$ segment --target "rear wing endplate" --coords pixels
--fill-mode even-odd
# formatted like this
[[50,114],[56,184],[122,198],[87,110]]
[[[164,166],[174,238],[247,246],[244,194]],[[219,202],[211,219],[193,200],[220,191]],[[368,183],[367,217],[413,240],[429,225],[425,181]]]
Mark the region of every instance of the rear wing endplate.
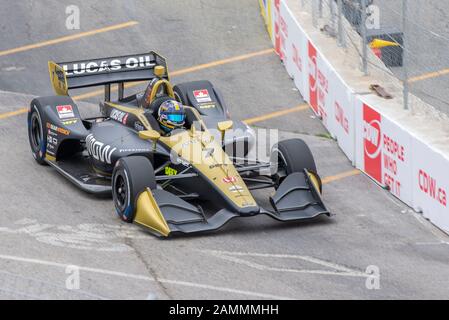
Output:
[[[106,58],[94,59],[70,62],[62,62],[58,63],[51,61],[48,62],[49,73],[51,82],[54,90],[57,95],[68,95],[68,90],[73,89],[104,85],[110,88],[110,84],[118,83],[122,85],[126,82],[143,81],[151,80],[157,77],[164,79],[169,80],[166,59],[152,50],[150,53]],[[163,69],[163,73],[159,72]]]

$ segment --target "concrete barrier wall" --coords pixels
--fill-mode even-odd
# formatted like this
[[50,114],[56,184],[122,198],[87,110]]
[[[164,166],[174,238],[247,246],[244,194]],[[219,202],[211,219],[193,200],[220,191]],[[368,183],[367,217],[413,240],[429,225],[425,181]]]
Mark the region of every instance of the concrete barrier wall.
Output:
[[449,233],[449,210],[447,206],[447,190],[449,190],[449,158],[409,131],[395,117],[394,119],[381,108],[384,100],[376,96],[356,94],[356,90],[350,87],[322,53],[314,40],[305,30],[289,8],[286,0],[260,0],[260,6],[275,50],[283,62],[288,73],[294,80],[296,86],[306,101],[321,120],[353,165],[361,170],[403,202],[421,213],[439,228]]

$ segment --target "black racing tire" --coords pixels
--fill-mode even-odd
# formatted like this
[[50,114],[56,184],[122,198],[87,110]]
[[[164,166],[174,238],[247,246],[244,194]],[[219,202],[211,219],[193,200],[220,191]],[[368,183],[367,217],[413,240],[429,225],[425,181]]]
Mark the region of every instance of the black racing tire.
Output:
[[48,165],[45,161],[46,137],[46,129],[42,120],[41,114],[37,105],[36,100],[31,106],[31,112],[28,113],[28,132],[29,142],[32,154],[37,163],[41,165]]
[[271,163],[278,163],[278,166],[282,166],[285,168],[287,175],[296,172],[303,172],[303,168],[315,174],[318,174],[315,162],[312,154],[308,146],[303,140],[299,139],[287,139],[280,142],[273,146],[271,153]]
[[119,159],[114,168],[112,178],[112,192],[114,204],[118,215],[124,221],[129,223],[133,222],[136,214],[137,206],[137,200],[140,194],[147,188],[156,189],[157,187],[154,170],[150,160],[142,156],[131,156]]
[[190,103],[188,100],[187,93],[186,95],[186,90],[183,90],[183,88],[182,84],[180,85],[176,85],[174,88],[174,92],[176,100],[184,105],[190,105]]

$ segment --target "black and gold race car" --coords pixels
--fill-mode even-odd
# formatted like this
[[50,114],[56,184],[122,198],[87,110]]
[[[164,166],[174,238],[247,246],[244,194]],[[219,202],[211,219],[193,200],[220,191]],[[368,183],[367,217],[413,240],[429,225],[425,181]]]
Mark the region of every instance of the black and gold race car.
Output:
[[[252,160],[247,156],[255,141],[254,131],[243,122],[229,119],[229,113],[220,92],[208,81],[198,81],[178,84],[173,87],[169,81],[166,60],[155,52],[145,54],[60,63],[49,62],[50,79],[57,96],[40,97],[31,101],[28,117],[29,140],[33,156],[39,164],[51,166],[82,190],[97,194],[112,194],[117,213],[125,222],[135,222],[160,236],[216,230],[233,218],[264,214],[280,221],[293,221],[313,218],[322,215],[330,215],[320,198],[321,184],[313,157],[307,145],[299,139],[279,141],[272,149],[268,161]],[[77,106],[68,94],[68,90],[100,85],[105,86],[105,99],[100,104],[101,117],[82,119]],[[168,99],[176,99],[186,106],[186,127],[164,136],[155,117],[159,105]],[[124,95],[125,83],[153,81],[149,104],[142,108],[142,94]],[[262,208],[256,202],[250,190],[273,187],[275,193],[269,198],[272,208]],[[111,84],[118,85],[117,100],[111,99]]]

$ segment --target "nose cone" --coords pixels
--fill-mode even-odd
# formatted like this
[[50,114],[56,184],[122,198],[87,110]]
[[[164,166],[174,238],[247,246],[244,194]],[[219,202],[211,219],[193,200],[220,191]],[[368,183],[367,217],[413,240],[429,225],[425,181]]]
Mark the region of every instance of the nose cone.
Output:
[[244,207],[239,209],[239,214],[242,216],[252,216],[256,215],[260,213],[260,208],[258,205],[254,205],[252,206]]

